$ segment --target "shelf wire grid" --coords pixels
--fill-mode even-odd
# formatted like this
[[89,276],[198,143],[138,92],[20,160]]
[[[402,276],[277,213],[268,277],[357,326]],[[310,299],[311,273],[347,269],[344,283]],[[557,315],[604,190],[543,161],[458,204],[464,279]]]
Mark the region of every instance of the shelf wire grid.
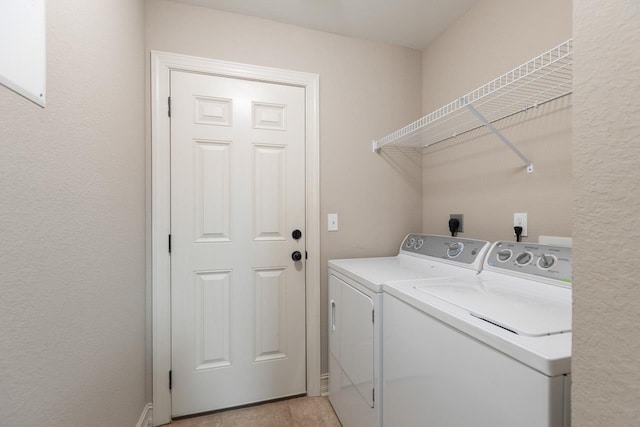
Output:
[[374,142],[376,150],[388,145],[410,146],[416,148],[422,148],[435,144],[483,126],[466,106],[471,104],[491,123],[570,94],[572,90],[573,38],[565,42],[519,66],[478,88],[406,126]]

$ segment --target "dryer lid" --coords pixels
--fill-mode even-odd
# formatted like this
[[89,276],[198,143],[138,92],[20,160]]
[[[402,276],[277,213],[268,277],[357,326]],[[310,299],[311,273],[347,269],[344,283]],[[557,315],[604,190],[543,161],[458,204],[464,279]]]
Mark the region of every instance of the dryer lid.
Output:
[[492,281],[479,278],[474,280],[447,279],[421,282],[424,284],[415,286],[416,290],[443,300],[466,310],[473,316],[498,326],[519,335],[537,337],[571,332],[571,297],[570,290],[529,280],[511,279],[505,282],[498,280]]

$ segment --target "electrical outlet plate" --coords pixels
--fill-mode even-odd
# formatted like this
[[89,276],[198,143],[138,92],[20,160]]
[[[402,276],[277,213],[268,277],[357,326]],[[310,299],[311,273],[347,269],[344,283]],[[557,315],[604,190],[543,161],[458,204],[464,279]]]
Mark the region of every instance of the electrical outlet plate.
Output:
[[450,214],[450,219],[458,219],[459,223],[458,233],[460,233],[464,232],[464,215],[462,214]]
[[[527,219],[527,213],[514,213],[514,227],[518,226],[522,227],[523,230],[521,236],[525,237],[528,236]],[[514,231],[514,235],[515,237],[515,233]]]

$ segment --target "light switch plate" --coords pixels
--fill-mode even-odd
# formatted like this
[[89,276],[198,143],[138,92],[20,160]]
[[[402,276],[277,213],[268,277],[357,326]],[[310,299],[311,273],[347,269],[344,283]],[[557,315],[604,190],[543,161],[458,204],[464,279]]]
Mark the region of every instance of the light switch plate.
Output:
[[328,231],[338,231],[338,214],[336,213],[330,213],[332,214],[328,214]]

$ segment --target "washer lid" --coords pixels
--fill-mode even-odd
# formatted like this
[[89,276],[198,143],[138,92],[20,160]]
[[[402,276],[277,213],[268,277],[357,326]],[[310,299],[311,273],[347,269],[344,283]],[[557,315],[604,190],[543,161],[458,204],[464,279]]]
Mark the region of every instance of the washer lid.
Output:
[[507,281],[478,278],[474,280],[446,279],[429,281],[425,284],[415,286],[416,290],[443,300],[466,310],[473,316],[508,330],[516,334],[535,337],[571,332],[571,299],[570,290],[529,280],[511,278]]

